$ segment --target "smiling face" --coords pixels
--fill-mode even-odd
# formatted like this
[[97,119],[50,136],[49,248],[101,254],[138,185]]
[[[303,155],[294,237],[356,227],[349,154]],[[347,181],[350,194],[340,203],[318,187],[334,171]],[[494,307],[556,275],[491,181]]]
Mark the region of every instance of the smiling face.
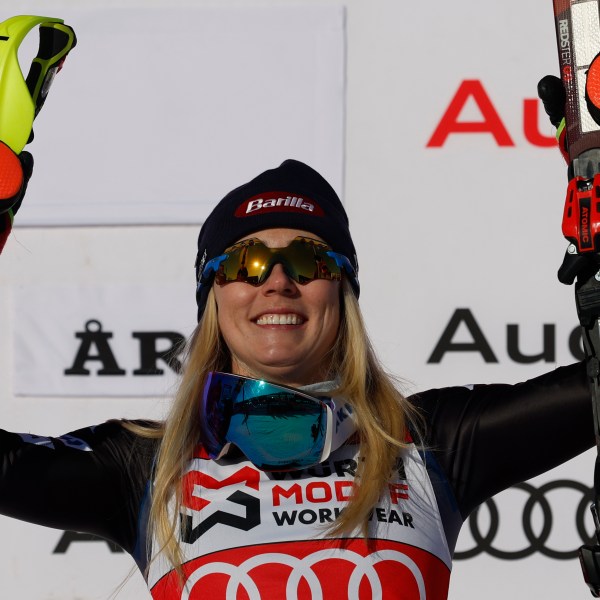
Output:
[[[236,374],[266,379],[273,382],[296,386],[322,381],[327,375],[329,363],[327,354],[332,347],[337,335],[340,319],[340,282],[320,279],[301,285],[287,275],[281,264],[276,264],[265,282],[257,287],[243,282],[234,282],[213,286],[218,309],[218,321],[221,332],[232,356],[232,371]],[[293,229],[267,229],[250,236],[259,239],[266,245],[275,248],[285,247],[295,238],[302,235],[315,238],[315,234]]]

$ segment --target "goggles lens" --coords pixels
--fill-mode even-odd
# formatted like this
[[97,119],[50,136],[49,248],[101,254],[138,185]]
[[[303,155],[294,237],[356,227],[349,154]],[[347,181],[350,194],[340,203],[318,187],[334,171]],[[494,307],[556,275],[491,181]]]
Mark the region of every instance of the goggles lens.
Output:
[[226,249],[223,254],[209,261],[201,274],[199,285],[205,284],[214,273],[216,283],[220,285],[230,282],[239,281],[258,286],[266,280],[275,264],[280,263],[288,275],[300,284],[304,284],[316,279],[341,280],[342,270],[346,270],[349,275],[355,277],[355,273],[348,258],[334,251],[324,242],[298,235],[286,248],[269,248],[257,238],[246,239]]
[[333,411],[324,401],[295,389],[241,376],[218,372],[210,372],[205,383],[202,400],[200,420],[203,446],[211,458],[219,458],[228,443],[235,444],[254,465],[263,471],[282,471],[306,468],[320,463],[328,457],[331,450]]

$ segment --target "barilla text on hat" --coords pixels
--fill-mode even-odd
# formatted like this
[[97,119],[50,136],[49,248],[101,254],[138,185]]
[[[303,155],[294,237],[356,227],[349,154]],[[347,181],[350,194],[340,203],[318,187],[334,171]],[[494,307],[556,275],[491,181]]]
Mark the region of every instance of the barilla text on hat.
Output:
[[246,200],[238,207],[234,213],[236,217],[244,217],[273,212],[290,212],[307,213],[316,216],[324,216],[324,212],[318,204],[305,196],[297,196],[287,192],[275,191],[274,192],[262,193],[254,196]]

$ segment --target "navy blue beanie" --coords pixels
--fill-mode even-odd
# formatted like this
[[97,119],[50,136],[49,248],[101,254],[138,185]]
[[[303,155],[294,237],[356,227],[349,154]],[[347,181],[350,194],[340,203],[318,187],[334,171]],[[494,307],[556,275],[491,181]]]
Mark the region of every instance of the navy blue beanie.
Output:
[[[215,207],[202,226],[198,240],[198,251],[196,261],[196,277],[197,283],[207,261],[223,253],[225,249],[244,237],[261,230],[275,228],[287,228],[303,230],[316,234],[330,245],[333,250],[346,256],[358,274],[358,265],[355,248],[350,235],[348,217],[340,200],[333,188],[318,172],[302,162],[289,159],[276,168],[264,172],[249,182],[229,192]],[[204,285],[197,291],[198,321],[202,317],[210,285]],[[359,293],[358,282],[352,282],[357,298]]]

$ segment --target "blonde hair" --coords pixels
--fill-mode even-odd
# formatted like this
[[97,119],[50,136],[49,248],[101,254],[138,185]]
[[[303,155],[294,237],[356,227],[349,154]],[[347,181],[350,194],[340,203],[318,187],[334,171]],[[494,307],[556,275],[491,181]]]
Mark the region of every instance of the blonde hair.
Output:
[[[331,360],[330,373],[341,382],[334,394],[348,398],[357,419],[361,458],[356,477],[359,483],[355,486],[351,499],[327,532],[332,536],[349,534],[359,528],[366,539],[368,520],[372,509],[387,486],[390,477],[397,463],[399,450],[406,446],[408,421],[417,422],[414,410],[397,388],[393,380],[384,370],[377,359],[370,343],[357,301],[349,284],[344,279],[342,287],[341,316],[339,334],[330,354]],[[157,430],[128,423],[127,428],[145,437],[158,437],[162,439],[157,459],[149,519],[149,537],[155,535],[159,549],[154,555],[162,554],[173,566],[182,578],[183,557],[178,541],[178,521],[182,498],[182,478],[200,438],[198,419],[198,404],[206,374],[212,370],[228,370],[231,357],[219,331],[215,298],[211,289],[203,317],[190,339],[186,351],[186,358],[182,378],[169,415],[162,427]]]

